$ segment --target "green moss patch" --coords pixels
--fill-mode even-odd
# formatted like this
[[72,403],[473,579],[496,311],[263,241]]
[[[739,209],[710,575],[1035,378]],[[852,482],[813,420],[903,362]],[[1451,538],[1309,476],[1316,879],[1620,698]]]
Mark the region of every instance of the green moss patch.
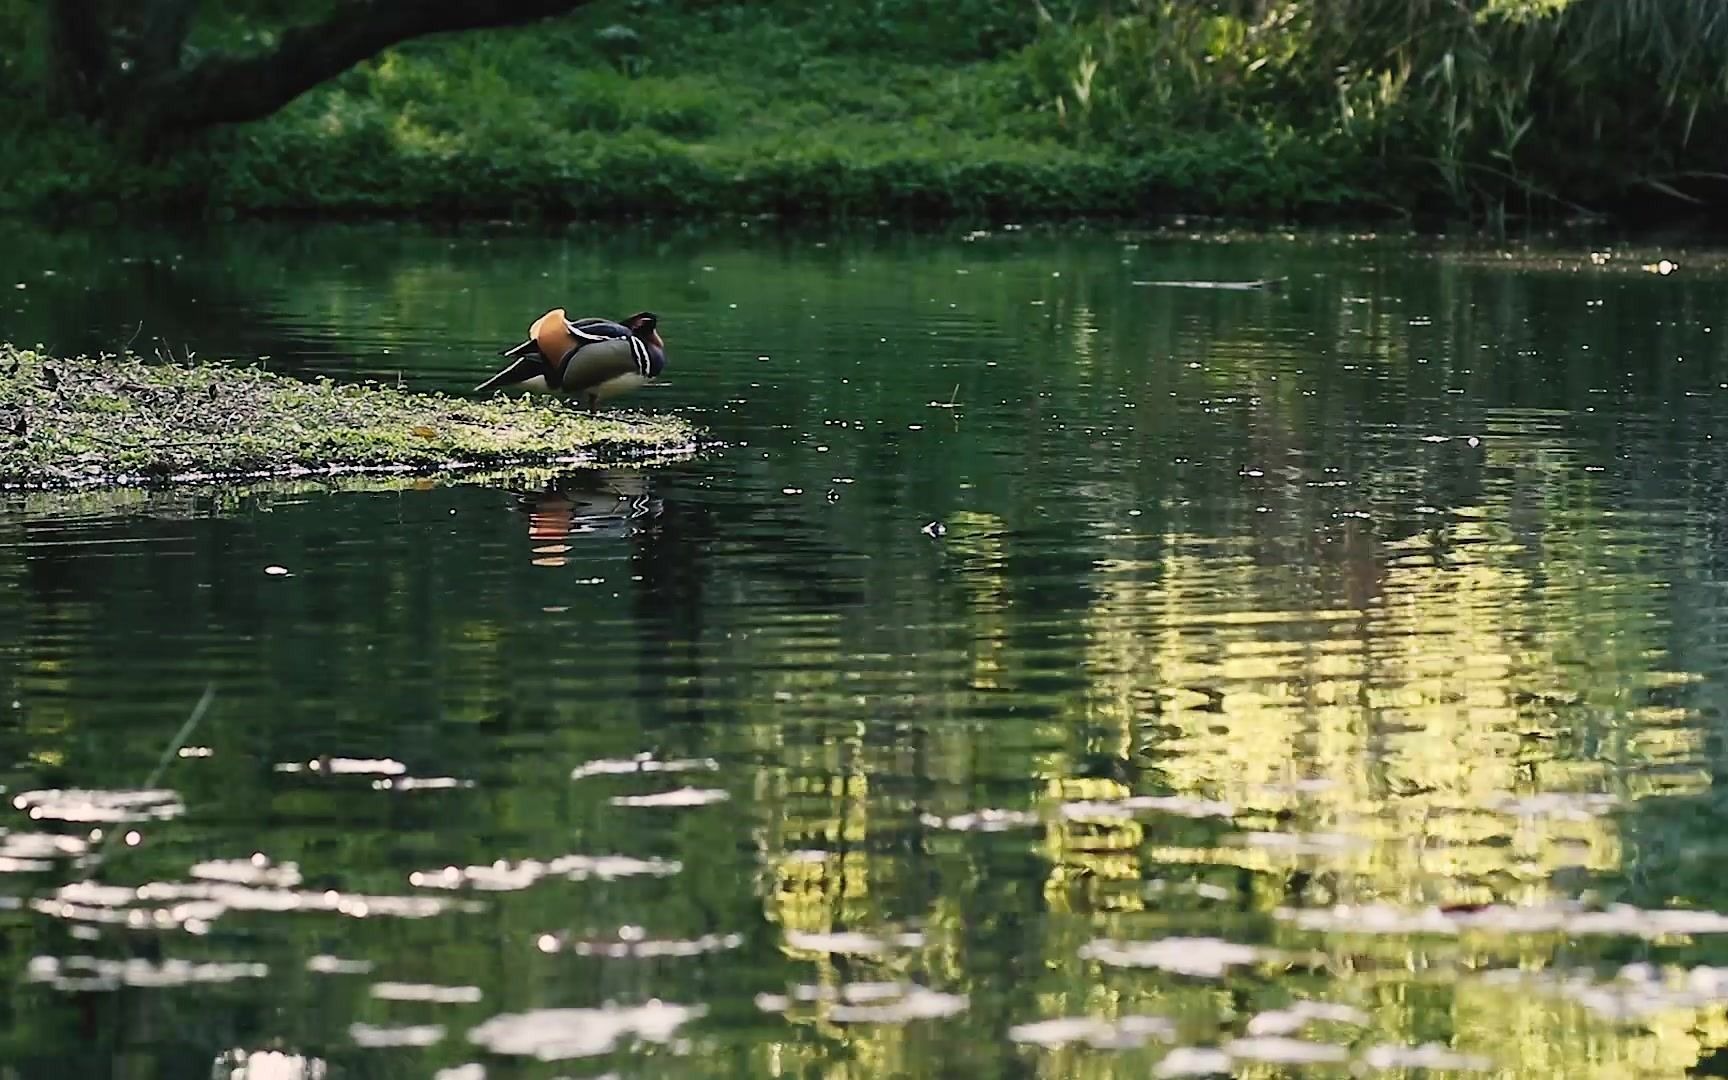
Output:
[[286,476],[365,471],[432,472],[514,464],[595,463],[694,453],[699,432],[680,418],[606,412],[590,415],[556,402],[515,397],[475,402],[384,387],[301,381],[254,368],[217,365],[148,364],[134,357],[61,359],[0,345],[0,487],[58,487],[139,484],[230,477]]

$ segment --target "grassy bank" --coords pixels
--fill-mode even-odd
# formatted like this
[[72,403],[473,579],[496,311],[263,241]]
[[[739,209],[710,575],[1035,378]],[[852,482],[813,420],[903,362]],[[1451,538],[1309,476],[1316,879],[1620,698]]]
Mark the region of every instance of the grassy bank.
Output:
[[588,415],[551,402],[512,398],[473,402],[372,386],[307,383],[255,369],[224,365],[147,364],[135,358],[59,359],[0,345],[0,486],[56,487],[384,470],[431,472],[513,464],[592,463],[692,452],[699,434],[678,417]]
[[[328,213],[591,217],[709,214],[1041,217],[1156,214],[1572,216],[1582,210],[1707,207],[1728,190],[1728,148],[1707,134],[1728,117],[1728,22],[1705,0],[1148,0],[1047,2],[870,0],[834,6],[807,0],[602,0],[552,22],[412,41],[352,70],[264,122],[211,132],[137,162],[120,155],[94,130],[27,104],[0,126],[10,177],[0,189],[0,210],[175,209],[198,213]],[[25,0],[0,0],[0,91],[42,102],[41,30]],[[270,5],[240,3],[201,22],[193,44],[216,49],[255,38],[270,27]]]

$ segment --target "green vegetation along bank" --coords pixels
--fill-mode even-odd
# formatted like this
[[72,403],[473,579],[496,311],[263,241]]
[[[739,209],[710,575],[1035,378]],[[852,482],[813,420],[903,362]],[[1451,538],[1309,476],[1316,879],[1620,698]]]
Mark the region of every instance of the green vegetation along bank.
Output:
[[[60,61],[40,3],[0,0],[0,91],[21,105],[0,122],[9,177],[0,187],[0,211],[322,213],[591,217],[749,212],[813,216],[1143,216],[1185,212],[1286,216],[1572,217],[1582,213],[1692,214],[1728,199],[1728,142],[1712,137],[1728,119],[1728,15],[1717,0],[960,0],[938,6],[910,1],[595,0],[550,21],[416,38],[356,65],[262,121],[127,138],[124,106],[104,118],[68,108],[54,91]],[[194,19],[183,52],[261,49],[323,8],[242,0]],[[136,0],[145,10],[178,0]]]
[[236,477],[262,477],[386,470],[433,472],[512,464],[593,463],[692,453],[700,434],[676,417],[586,413],[546,401],[514,397],[472,402],[385,387],[304,382],[258,369],[228,365],[148,363],[134,357],[64,360],[0,345],[0,487],[60,487]]

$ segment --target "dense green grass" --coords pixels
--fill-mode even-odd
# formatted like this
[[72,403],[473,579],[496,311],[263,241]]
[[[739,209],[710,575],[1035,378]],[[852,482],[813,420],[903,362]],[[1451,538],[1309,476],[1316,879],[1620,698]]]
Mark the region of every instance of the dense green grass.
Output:
[[[118,154],[96,131],[44,110],[33,4],[0,0],[0,85],[25,105],[0,125],[11,181],[0,188],[0,210],[180,209],[202,213],[407,213],[462,216],[715,214],[1022,217],[1216,212],[1264,215],[1437,211],[1488,217],[1715,198],[1728,180],[1728,150],[1707,136],[1728,114],[1728,20],[1711,0],[1215,0],[958,1],[934,7],[901,0],[729,2],[725,0],[601,0],[562,20],[409,42],[313,91],[268,121],[210,133],[136,161]],[[197,48],[233,46],[270,21],[272,5],[253,0],[207,15],[192,39]]]
[[[424,40],[399,47],[301,99],[270,121],[217,132],[140,165],[117,158],[95,131],[39,114],[0,134],[14,182],[0,189],[0,208],[78,212],[97,206],[247,213],[305,211],[510,216],[666,215],[717,212],[834,216],[982,216],[1135,215],[1179,210],[1270,211],[1336,203],[1352,195],[1337,163],[1253,131],[1208,132],[1128,154],[1106,145],[1080,145],[1063,128],[1018,49],[991,60],[971,55],[992,47],[982,31],[921,35],[912,50],[891,23],[846,24],[783,2],[749,18],[744,7],[632,6],[607,0],[571,17],[539,25]],[[638,53],[618,55],[597,44],[606,26],[628,24],[643,42]]]
[[130,356],[60,360],[0,344],[0,485],[33,487],[142,483],[168,480],[400,469],[428,472],[518,463],[591,462],[692,451],[699,434],[679,418],[590,414],[547,401],[506,397],[478,403],[375,386],[304,382],[254,369],[228,365],[149,364]]

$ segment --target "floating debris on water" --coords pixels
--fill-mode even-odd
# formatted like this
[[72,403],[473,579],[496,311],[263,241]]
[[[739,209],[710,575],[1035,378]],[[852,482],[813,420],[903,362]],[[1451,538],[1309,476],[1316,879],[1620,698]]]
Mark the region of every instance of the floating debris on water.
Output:
[[297,863],[274,864],[263,854],[255,854],[248,859],[228,860],[213,860],[194,864],[188,872],[194,878],[248,885],[271,886],[281,888],[291,888],[301,883],[302,879]]
[[1695,1009],[1728,1004],[1728,967],[1663,968],[1642,961],[1623,966],[1612,979],[1602,979],[1587,970],[1530,972],[1518,970],[1498,970],[1485,973],[1482,980],[1491,985],[1537,990],[1569,999],[1598,1015],[1617,1023],[1636,1023],[1674,1009]]
[[1131,1049],[1143,1045],[1149,1040],[1174,1038],[1176,1030],[1172,1021],[1157,1016],[1128,1016],[1111,1021],[1088,1017],[1068,1017],[1019,1025],[1008,1029],[1008,1037],[1016,1042],[1055,1047],[1081,1042],[1099,1049]]
[[560,877],[574,881],[592,878],[607,880],[640,875],[666,876],[678,873],[682,868],[680,862],[656,858],[644,859],[619,855],[594,856],[571,854],[545,862],[529,859],[516,863],[500,860],[492,864],[462,867],[449,866],[436,870],[412,872],[409,877],[410,885],[423,888],[452,889],[468,887],[489,891],[511,891],[525,888],[544,877]]
[[186,810],[177,792],[170,790],[131,790],[47,789],[22,792],[13,798],[13,806],[35,820],[59,820],[71,822],[127,822],[170,819],[178,816]]
[[468,1004],[480,1002],[483,993],[478,986],[448,986],[395,982],[381,982],[372,985],[369,990],[372,997],[385,1000],[425,1002],[440,1004]]
[[1156,1076],[1163,1078],[1218,1075],[1227,1075],[1233,1071],[1233,1062],[1229,1055],[1216,1048],[1196,1047],[1179,1047],[1171,1050],[1162,1058],[1156,1070]]
[[1269,794],[1302,796],[1320,794],[1337,788],[1337,781],[1327,777],[1309,777],[1283,782],[1259,785],[1256,790]]
[[864,982],[845,984],[841,986],[802,984],[791,987],[786,995],[764,993],[756,995],[755,1002],[760,1011],[771,1012],[784,1011],[792,1007],[793,1003],[828,1002],[844,1001],[853,1004],[894,999],[903,996],[907,985],[896,982]]
[[534,1057],[540,1060],[561,1060],[596,1056],[610,1052],[632,1040],[656,1043],[668,1043],[682,1025],[705,1014],[706,1006],[684,1006],[653,1000],[638,1006],[608,1006],[598,1009],[577,1008],[540,1010],[496,1016],[469,1031],[468,1040],[496,1054]]
[[32,899],[29,906],[42,915],[67,921],[157,929],[181,929],[198,934],[207,931],[210,923],[230,911],[335,913],[354,918],[380,917],[427,918],[451,910],[473,910],[472,906],[460,907],[450,901],[428,897],[349,894],[333,890],[322,891],[277,889],[221,882],[195,881],[179,883],[152,882],[135,888],[78,881],[58,888],[51,896]]
[[179,959],[169,959],[156,963],[140,958],[117,960],[80,956],[70,957],[36,956],[29,962],[27,974],[30,981],[48,983],[56,989],[71,991],[105,991],[124,986],[151,988],[182,986],[197,983],[225,983],[240,979],[263,978],[269,974],[268,965],[252,962],[195,962]]
[[340,757],[315,758],[305,762],[282,762],[273,766],[274,772],[292,774],[306,772],[334,775],[349,775],[376,774],[390,776],[399,776],[407,772],[407,765],[394,759],[360,759]]
[[1283,1009],[1269,1011],[1257,1014],[1249,1020],[1246,1031],[1249,1036],[1274,1036],[1289,1035],[1314,1022],[1330,1022],[1360,1026],[1369,1023],[1370,1017],[1361,1010],[1344,1004],[1308,1001],[1299,1001]]
[[915,932],[879,937],[857,932],[811,932],[787,930],[785,939],[788,946],[800,950],[831,954],[866,955],[882,953],[894,948],[921,948],[925,942],[924,935]]
[[91,843],[79,837],[42,833],[23,833],[7,832],[0,835],[0,873],[39,872],[53,869],[56,859],[75,859],[87,853]]
[[1336,833],[1313,833],[1305,834],[1253,831],[1238,834],[1232,839],[1237,843],[1286,855],[1321,856],[1344,854],[1367,846],[1367,841],[1360,837]]
[[348,1028],[349,1036],[357,1046],[367,1048],[424,1047],[434,1045],[445,1038],[445,1027],[435,1024],[394,1027],[376,1026],[357,1021]]
[[1042,820],[1039,815],[1031,812],[999,809],[985,809],[946,817],[927,813],[920,815],[920,821],[925,827],[967,832],[999,832],[1017,828],[1037,826]]
[[613,805],[632,807],[685,807],[706,805],[727,800],[730,794],[720,789],[701,789],[687,786],[669,791],[646,795],[616,796],[609,800]]
[[339,757],[308,762],[309,771],[321,771],[334,775],[366,774],[401,775],[407,773],[407,765],[394,759],[358,759]]
[[474,781],[452,777],[430,777],[422,778],[403,776],[395,778],[388,777],[374,781],[371,787],[375,790],[394,790],[398,791],[466,789],[475,787]]
[[719,767],[718,762],[711,758],[700,759],[664,760],[655,759],[651,754],[644,753],[630,759],[601,759],[587,762],[571,771],[570,779],[577,780],[599,775],[624,775],[640,773],[677,772],[697,770],[716,771]]
[[1359,1060],[1367,1068],[1384,1070],[1395,1069],[1423,1069],[1435,1071],[1486,1071],[1494,1066],[1487,1057],[1456,1052],[1441,1044],[1432,1042],[1413,1047],[1390,1044],[1376,1044],[1362,1053]]
[[1286,284],[1288,279],[1284,277],[1236,281],[1184,280],[1136,280],[1131,283],[1139,287],[1158,287],[1204,289],[1231,291],[1279,290]]
[[249,1051],[238,1047],[218,1056],[212,1065],[212,1080],[328,1080],[330,1074],[328,1064],[323,1059],[275,1050]]
[[1149,941],[1118,941],[1099,939],[1082,946],[1079,952],[1080,957],[1119,967],[1151,967],[1175,973],[1208,978],[1221,978],[1230,968],[1258,963],[1268,958],[1257,948],[1208,937],[1170,937]]
[[1587,821],[1599,818],[1619,805],[1619,797],[1608,793],[1582,793],[1549,792],[1522,796],[1507,793],[1498,793],[1487,798],[1483,806],[1493,811],[1519,817],[1546,818],[1574,821]]
[[686,957],[733,949],[742,945],[744,938],[740,933],[712,933],[689,939],[650,939],[640,927],[621,926],[612,940],[588,937],[573,938],[567,935],[548,933],[540,935],[537,941],[538,948],[545,953],[568,951],[576,955],[621,958]]
[[1095,800],[1064,803],[1058,808],[1062,817],[1072,820],[1110,820],[1130,817],[1137,813],[1149,811],[1195,818],[1215,817],[1229,818],[1235,815],[1236,807],[1228,802],[1181,796],[1134,796],[1115,800]]
[[1223,1046],[1223,1051],[1232,1058],[1286,1064],[1322,1064],[1343,1062],[1349,1057],[1348,1050],[1343,1046],[1282,1037],[1268,1036],[1232,1040]]
[[1613,905],[1598,912],[1575,906],[1517,907],[1495,904],[1473,909],[1444,910],[1439,908],[1408,909],[1372,904],[1356,906],[1344,905],[1323,909],[1275,909],[1275,916],[1308,931],[1384,935],[1428,934],[1452,935],[1465,931],[1505,934],[1561,933],[1571,935],[1616,935],[1645,938],[1675,935],[1728,933],[1728,916],[1710,911],[1679,909],[1641,909],[1628,905]]
[[894,1023],[922,1019],[939,1019],[959,1014],[968,1007],[968,998],[964,995],[944,993],[914,986],[909,988],[897,999],[885,1001],[879,1004],[837,1004],[828,1009],[826,1018],[833,1023]]
[[829,1021],[839,1023],[892,1023],[923,1019],[938,1019],[964,1012],[968,1005],[967,996],[934,991],[915,984],[891,982],[845,984],[837,989],[831,986],[795,986],[789,995],[759,994],[756,999],[757,1008],[765,1012],[787,1012],[797,1003],[814,1003],[822,1006],[822,1016]]
[[360,975],[370,973],[374,966],[373,962],[365,960],[352,960],[323,954],[310,957],[306,963],[306,971],[318,974],[347,975]]

